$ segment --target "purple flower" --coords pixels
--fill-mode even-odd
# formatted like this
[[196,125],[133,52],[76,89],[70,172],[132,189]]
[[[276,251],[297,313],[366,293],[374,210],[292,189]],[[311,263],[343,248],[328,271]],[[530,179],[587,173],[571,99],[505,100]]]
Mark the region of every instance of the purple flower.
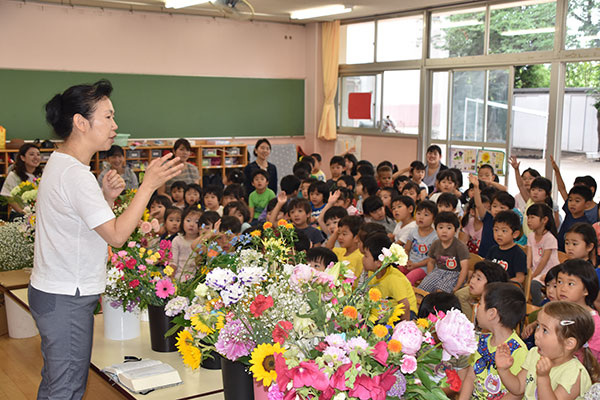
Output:
[[219,337],[215,345],[217,351],[222,355],[228,359],[234,361],[241,357],[249,355],[256,345],[250,337],[243,323],[238,319],[226,323],[219,333]]
[[270,386],[270,387],[268,391],[268,400],[284,400],[284,393],[280,391],[278,385],[274,383]]
[[406,379],[402,373],[399,370],[394,373],[395,378],[396,376],[396,381],[392,387],[388,390],[387,395],[394,398],[401,398],[402,396],[406,391]]

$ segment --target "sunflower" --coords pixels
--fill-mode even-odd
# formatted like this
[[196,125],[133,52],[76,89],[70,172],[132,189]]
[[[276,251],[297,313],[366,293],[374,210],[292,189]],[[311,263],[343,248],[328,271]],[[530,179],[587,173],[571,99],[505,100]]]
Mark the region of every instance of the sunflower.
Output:
[[193,338],[190,332],[186,330],[183,330],[178,333],[177,337],[176,346],[181,353],[181,349],[190,346],[190,343],[193,342]]
[[191,318],[191,323],[194,329],[204,334],[208,335],[214,332],[214,329],[207,325],[200,316],[199,314],[194,314]]
[[285,349],[281,348],[279,343],[272,344],[268,343],[264,343],[257,346],[251,354],[250,364],[251,364],[250,370],[257,381],[262,381],[265,387],[271,387],[272,382],[276,380],[277,376],[275,369],[275,361],[274,354],[278,353],[282,354]]
[[192,346],[187,346],[183,352],[181,351],[184,364],[189,366],[193,369],[197,369],[200,365],[202,356],[201,350],[196,347]]
[[403,316],[405,312],[404,310],[404,306],[403,304],[399,304],[394,307],[394,308],[392,313],[388,319],[387,324],[388,325],[392,325],[398,321],[399,321],[401,316]]

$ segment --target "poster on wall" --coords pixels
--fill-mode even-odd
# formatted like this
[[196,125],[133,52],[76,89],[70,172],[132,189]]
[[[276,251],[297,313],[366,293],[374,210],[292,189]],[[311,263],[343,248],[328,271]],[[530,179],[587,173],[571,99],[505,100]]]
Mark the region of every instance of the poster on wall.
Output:
[[456,168],[463,172],[472,173],[476,173],[476,164],[478,149],[473,148],[451,147],[450,153],[451,167]]
[[361,136],[352,135],[348,135],[338,134],[336,139],[335,150],[335,154],[340,155],[348,153],[351,153],[355,155],[357,159],[361,160]]
[[477,154],[477,167],[478,167],[484,164],[490,164],[494,169],[496,174],[500,176],[505,174],[504,168],[505,160],[505,154],[503,150],[498,150],[480,149]]

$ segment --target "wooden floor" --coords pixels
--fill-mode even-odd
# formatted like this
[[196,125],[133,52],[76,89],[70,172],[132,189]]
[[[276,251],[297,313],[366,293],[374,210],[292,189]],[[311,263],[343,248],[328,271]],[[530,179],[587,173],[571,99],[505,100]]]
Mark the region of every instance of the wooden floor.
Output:
[[[4,334],[0,338],[0,400],[26,400],[35,399],[41,378],[40,372],[43,364],[40,348],[40,336],[24,339],[13,339]],[[94,371],[90,370],[86,393],[83,400],[116,400],[124,398]]]

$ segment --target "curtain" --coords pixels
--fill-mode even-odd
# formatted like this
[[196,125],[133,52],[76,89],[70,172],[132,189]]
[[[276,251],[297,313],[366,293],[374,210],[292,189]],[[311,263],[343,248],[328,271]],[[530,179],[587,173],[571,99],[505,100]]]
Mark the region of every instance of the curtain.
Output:
[[337,135],[336,128],[335,106],[334,102],[337,86],[339,59],[339,49],[340,21],[325,22],[321,24],[322,30],[322,59],[323,79],[324,95],[325,99],[318,131],[318,138],[326,140],[335,140]]

